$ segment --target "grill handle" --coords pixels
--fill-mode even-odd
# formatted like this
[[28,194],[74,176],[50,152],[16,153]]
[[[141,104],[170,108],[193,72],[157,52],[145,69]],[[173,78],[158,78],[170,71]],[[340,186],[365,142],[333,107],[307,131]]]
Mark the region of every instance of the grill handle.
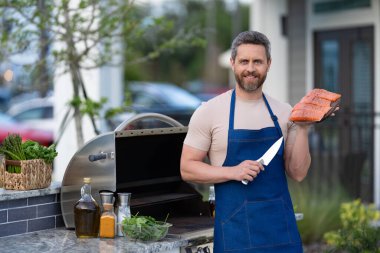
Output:
[[129,124],[134,123],[141,120],[149,118],[156,119],[175,127],[182,127],[183,125],[179,122],[172,118],[162,114],[158,113],[140,113],[126,120],[119,125],[114,131],[121,131],[125,129]]
[[103,160],[108,158],[113,159],[114,159],[114,152],[106,153],[101,152],[101,153],[94,155],[89,155],[88,159],[90,160],[88,161],[94,162],[99,160]]

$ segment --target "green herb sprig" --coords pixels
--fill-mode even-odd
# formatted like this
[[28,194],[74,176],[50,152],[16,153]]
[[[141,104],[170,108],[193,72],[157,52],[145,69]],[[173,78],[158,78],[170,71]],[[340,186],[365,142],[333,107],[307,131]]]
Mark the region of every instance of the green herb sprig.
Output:
[[48,147],[41,145],[37,142],[29,140],[28,140],[23,143],[22,144],[22,150],[23,148],[25,154],[26,160],[35,159],[43,159],[47,164],[51,164],[58,153],[57,153],[55,148],[57,144],[53,144]]
[[128,237],[135,240],[148,241],[156,241],[161,239],[167,235],[168,229],[172,224],[166,222],[168,217],[168,214],[165,221],[158,221],[150,216],[139,216],[137,214],[129,218],[125,218],[122,222],[122,229],[124,233]]

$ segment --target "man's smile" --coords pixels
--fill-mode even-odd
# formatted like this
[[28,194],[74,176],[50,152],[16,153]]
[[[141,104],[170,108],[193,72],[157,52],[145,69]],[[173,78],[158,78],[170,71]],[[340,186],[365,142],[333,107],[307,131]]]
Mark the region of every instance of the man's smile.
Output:
[[247,75],[243,77],[245,78],[244,79],[247,81],[255,81],[260,78],[256,75]]

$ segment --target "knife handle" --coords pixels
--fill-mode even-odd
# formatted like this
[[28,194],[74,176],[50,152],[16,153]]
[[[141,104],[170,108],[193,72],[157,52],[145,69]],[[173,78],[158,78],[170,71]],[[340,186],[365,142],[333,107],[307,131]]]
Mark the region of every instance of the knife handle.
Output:
[[[241,181],[244,185],[247,185],[249,181],[245,179]],[[264,162],[263,159],[259,159],[261,160],[257,161],[263,165]]]

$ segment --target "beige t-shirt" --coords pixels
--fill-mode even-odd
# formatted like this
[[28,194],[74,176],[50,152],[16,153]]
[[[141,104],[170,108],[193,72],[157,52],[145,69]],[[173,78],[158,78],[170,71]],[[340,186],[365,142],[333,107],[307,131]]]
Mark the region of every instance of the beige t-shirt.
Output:
[[[228,137],[229,117],[230,105],[232,90],[230,90],[202,104],[194,113],[190,121],[187,135],[184,141],[185,144],[192,147],[203,151],[207,151],[211,164],[215,166],[222,166],[226,157]],[[271,119],[270,114],[262,97],[257,100],[246,100],[236,96],[234,127],[236,129],[251,129],[256,130],[268,127],[274,126],[273,120]],[[273,112],[277,117],[285,140],[288,144],[293,142],[295,133],[295,125],[288,120],[292,108],[289,104],[278,101],[266,94],[265,95]]]

